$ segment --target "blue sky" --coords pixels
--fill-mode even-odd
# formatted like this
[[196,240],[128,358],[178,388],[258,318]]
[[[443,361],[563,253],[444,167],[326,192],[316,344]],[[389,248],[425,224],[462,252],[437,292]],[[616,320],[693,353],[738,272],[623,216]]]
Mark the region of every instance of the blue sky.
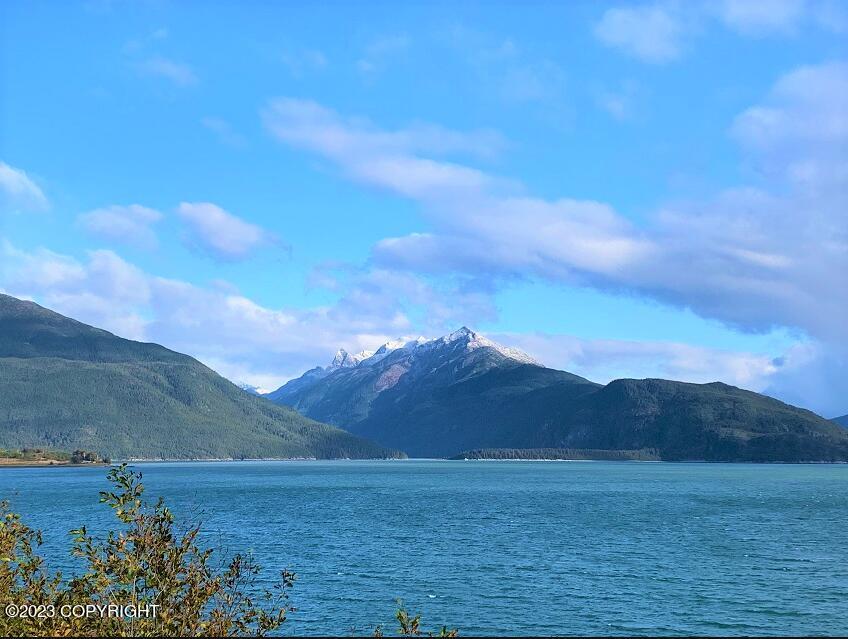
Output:
[[848,308],[848,225],[846,215],[848,78],[845,5],[825,0],[597,3],[386,3],[116,2],[4,2],[0,8],[0,178],[1,288],[128,337],[156,341],[196,356],[233,380],[269,388],[331,357],[337,347],[370,348],[392,337],[440,334],[464,324],[527,350],[544,363],[597,378],[661,376],[703,382],[717,379],[781,397],[829,415],[848,411],[845,313]]

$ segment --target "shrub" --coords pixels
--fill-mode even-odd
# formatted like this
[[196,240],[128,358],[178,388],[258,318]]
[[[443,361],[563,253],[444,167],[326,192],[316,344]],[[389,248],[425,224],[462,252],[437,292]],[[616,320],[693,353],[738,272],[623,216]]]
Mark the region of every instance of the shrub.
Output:
[[[426,632],[421,629],[421,614],[410,617],[406,609],[402,600],[397,599],[398,607],[395,617],[399,625],[398,631],[400,636],[412,636],[445,637],[449,638],[458,637],[458,630],[454,629],[449,629],[445,626],[442,626],[437,634],[430,632]],[[382,626],[376,626],[374,633],[374,637],[384,637]]]
[[[95,540],[84,527],[73,531],[73,555],[86,561],[86,572],[65,582],[61,573],[48,574],[35,550],[42,542],[41,533],[27,527],[5,502],[0,503],[0,599],[4,606],[14,605],[42,611],[42,618],[6,614],[0,609],[0,635],[14,636],[263,636],[280,627],[291,609],[287,604],[288,591],[294,583],[294,574],[283,570],[277,587],[253,599],[259,567],[249,556],[236,555],[223,570],[216,570],[209,561],[213,551],[197,546],[198,526],[181,533],[176,530],[174,516],[161,499],[153,506],[144,501],[141,475],[122,465],[111,470],[108,476],[114,490],[101,493],[101,501],[111,507],[121,525],[119,531],[109,533],[104,541]],[[109,603],[156,611],[156,616],[136,617],[60,614],[70,606],[89,604],[105,606]]]

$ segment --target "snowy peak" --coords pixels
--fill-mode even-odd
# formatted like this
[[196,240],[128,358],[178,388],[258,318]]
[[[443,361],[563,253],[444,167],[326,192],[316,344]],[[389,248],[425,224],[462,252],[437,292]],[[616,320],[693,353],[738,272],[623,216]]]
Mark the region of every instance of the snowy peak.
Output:
[[468,328],[464,326],[457,330],[453,332],[448,335],[441,338],[446,341],[469,340],[477,338],[478,336],[475,332]]
[[356,355],[351,355],[343,349],[339,349],[332,363],[326,370],[331,371],[343,368],[353,368],[359,366],[373,366],[395,352],[403,350],[413,354],[420,349],[430,352],[442,349],[449,348],[454,352],[458,345],[466,352],[481,348],[492,349],[509,359],[522,363],[539,365],[537,361],[525,353],[517,349],[503,346],[481,335],[464,326],[459,329],[447,335],[434,339],[429,339],[422,337],[410,340],[403,338],[392,340],[382,345],[374,352],[364,351]]
[[426,343],[433,341],[419,336],[418,338],[411,340],[400,338],[387,342],[381,346],[369,357],[362,361],[362,365],[373,365],[380,361],[393,352],[400,350],[413,350]]
[[353,355],[349,353],[344,349],[340,348],[335,355],[327,370],[334,370],[342,368],[352,368],[358,365],[364,360],[372,356],[374,352],[368,351],[363,351],[357,354]]
[[403,398],[419,389],[441,388],[483,375],[495,369],[527,368],[524,372],[518,371],[519,376],[525,374],[531,377],[550,374],[529,356],[519,350],[502,346],[465,327],[457,330],[436,339],[418,338],[400,338],[383,343],[375,352],[351,355],[343,349],[339,350],[330,367],[314,369],[287,383],[268,396],[273,401],[290,406],[321,421],[329,423],[343,423],[364,419],[369,415],[374,399],[388,391]]
[[352,356],[344,349],[339,349],[328,367],[332,369],[350,367],[355,366]]
[[540,365],[537,361],[521,350],[501,345],[483,336],[464,326],[462,328],[436,340],[433,341],[434,346],[452,346],[459,343],[464,345],[465,350],[469,352],[481,348],[489,348],[512,360],[522,363]]

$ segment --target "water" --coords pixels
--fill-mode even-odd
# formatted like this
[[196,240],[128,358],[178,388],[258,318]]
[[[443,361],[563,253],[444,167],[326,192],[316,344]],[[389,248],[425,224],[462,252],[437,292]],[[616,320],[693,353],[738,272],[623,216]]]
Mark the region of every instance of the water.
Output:
[[[394,598],[404,598],[410,612],[424,612],[424,626],[456,625],[463,634],[793,634],[848,635],[848,465],[759,465],[581,462],[460,462],[418,461],[261,462],[140,464],[149,495],[163,495],[181,517],[204,522],[205,543],[231,551],[252,549],[270,579],[284,566],[299,574],[292,601],[299,609],[285,625],[285,634],[342,634],[370,632],[380,621],[393,631]],[[45,552],[52,567],[71,569],[67,530],[81,523],[109,524],[109,509],[97,503],[97,492],[106,486],[104,468],[0,469],[0,497],[9,498],[30,524],[46,532]]]

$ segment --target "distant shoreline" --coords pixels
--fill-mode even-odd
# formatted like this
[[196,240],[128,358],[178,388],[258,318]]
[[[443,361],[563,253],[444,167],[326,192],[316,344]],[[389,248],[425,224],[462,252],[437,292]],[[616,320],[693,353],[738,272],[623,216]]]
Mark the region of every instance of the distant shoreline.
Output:
[[0,469],[5,468],[26,468],[59,467],[104,467],[112,465],[105,462],[73,463],[54,460],[46,460],[42,461],[30,460],[22,460],[20,461],[4,459],[0,461]]
[[399,459],[395,458],[380,458],[364,459],[342,458],[326,459],[297,457],[295,458],[253,458],[247,459],[225,458],[148,458],[117,459],[108,464],[60,464],[65,467],[101,466],[116,465],[123,463],[132,464],[177,463],[220,463],[293,462],[405,462],[426,461],[449,462],[628,462],[674,464],[744,464],[755,465],[784,464],[795,465],[848,464],[844,461],[725,461],[701,460],[622,459],[537,458],[529,459],[505,458],[432,458],[428,457]]

